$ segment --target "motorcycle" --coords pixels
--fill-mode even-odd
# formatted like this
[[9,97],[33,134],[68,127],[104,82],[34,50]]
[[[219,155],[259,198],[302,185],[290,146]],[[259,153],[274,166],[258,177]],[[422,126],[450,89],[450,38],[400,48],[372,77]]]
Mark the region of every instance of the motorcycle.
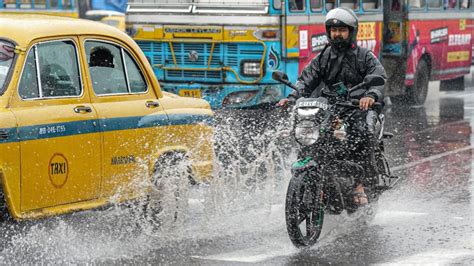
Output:
[[[306,247],[314,245],[317,241],[322,230],[325,214],[340,214],[345,210],[349,213],[355,212],[358,206],[354,202],[354,196],[352,192],[356,185],[358,180],[362,180],[369,203],[376,201],[380,194],[391,187],[397,177],[391,175],[390,169],[384,154],[384,139],[393,138],[393,134],[384,131],[384,114],[379,114],[376,120],[375,138],[370,141],[370,153],[368,166],[361,163],[348,153],[351,126],[349,122],[359,109],[358,100],[366,91],[365,86],[377,86],[384,85],[385,81],[381,76],[367,75],[362,83],[348,89],[341,83],[335,84],[336,90],[323,89],[320,94],[324,97],[312,98],[299,98],[294,105],[293,112],[292,135],[300,146],[298,159],[291,167],[292,176],[287,189],[285,210],[287,230],[291,241],[297,247]],[[277,71],[272,74],[273,79],[278,81],[297,91],[297,87],[289,81],[285,73]],[[381,108],[380,104],[374,104],[374,108]]]

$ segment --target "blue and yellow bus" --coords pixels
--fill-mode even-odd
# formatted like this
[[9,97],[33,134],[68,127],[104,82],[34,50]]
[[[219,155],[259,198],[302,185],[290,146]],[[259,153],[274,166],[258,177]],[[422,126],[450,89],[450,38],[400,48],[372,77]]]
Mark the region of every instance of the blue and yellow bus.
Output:
[[127,0],[0,0],[0,12],[5,13],[29,13],[53,15],[72,17],[79,17],[84,18],[87,11],[99,11],[97,10],[105,11],[118,12],[124,14],[126,10]]
[[0,13],[29,13],[42,14],[53,15],[78,18],[80,16],[77,1],[73,0],[0,0]]
[[0,0],[0,13],[40,14],[79,18],[82,18],[102,22],[125,31],[125,13],[127,1],[125,0]]
[[473,0],[273,0],[129,0],[126,17],[128,33],[135,39],[151,63],[164,89],[182,96],[201,97],[209,101],[213,108],[232,107],[243,108],[271,104],[286,96],[291,91],[271,80],[271,73],[275,70],[285,71],[293,82],[304,66],[320,52],[327,42],[324,23],[326,13],[336,7],[346,7],[354,10],[359,18],[358,44],[372,50],[385,65],[389,75],[387,95],[404,96],[413,104],[424,104],[429,80],[441,80],[443,88],[462,83],[463,76],[469,73],[473,30]]

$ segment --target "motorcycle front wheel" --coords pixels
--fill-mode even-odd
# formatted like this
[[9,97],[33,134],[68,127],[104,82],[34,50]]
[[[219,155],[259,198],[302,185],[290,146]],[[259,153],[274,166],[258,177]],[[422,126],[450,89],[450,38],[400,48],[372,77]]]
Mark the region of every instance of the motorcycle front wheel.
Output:
[[309,247],[316,243],[321,233],[324,219],[324,208],[322,200],[322,189],[320,185],[304,182],[302,179],[293,177],[290,181],[287,192],[285,209],[287,230],[290,239],[295,246],[299,248]]

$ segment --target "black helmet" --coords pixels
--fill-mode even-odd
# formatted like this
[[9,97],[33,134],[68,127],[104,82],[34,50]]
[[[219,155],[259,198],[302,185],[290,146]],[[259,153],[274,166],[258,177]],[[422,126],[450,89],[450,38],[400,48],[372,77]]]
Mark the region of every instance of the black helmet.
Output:
[[[353,10],[341,7],[343,8],[339,8],[333,9],[327,13],[325,23],[327,37],[331,44],[337,48],[341,48],[349,46],[356,43],[356,38],[358,30],[358,19],[356,15]],[[347,42],[337,44],[336,46],[332,39],[331,41],[330,30],[331,27],[348,27],[350,32],[349,39]]]

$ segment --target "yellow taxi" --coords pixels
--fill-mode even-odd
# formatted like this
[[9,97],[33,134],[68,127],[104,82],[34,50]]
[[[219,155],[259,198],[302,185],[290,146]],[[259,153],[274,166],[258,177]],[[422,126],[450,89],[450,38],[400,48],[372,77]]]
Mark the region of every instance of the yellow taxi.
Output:
[[[143,196],[142,185],[136,180],[158,178],[154,173],[159,169],[173,167],[174,160],[162,160],[166,157],[180,158],[188,162],[192,181],[201,182],[211,179],[213,154],[212,141],[213,130],[212,125],[213,114],[208,103],[200,99],[186,98],[162,92],[149,63],[135,42],[124,33],[101,23],[85,20],[39,15],[1,15],[0,20],[1,29],[0,34],[0,174],[2,194],[9,214],[16,220],[36,218],[102,206],[111,202],[127,200]],[[157,182],[148,182],[152,187]]]

